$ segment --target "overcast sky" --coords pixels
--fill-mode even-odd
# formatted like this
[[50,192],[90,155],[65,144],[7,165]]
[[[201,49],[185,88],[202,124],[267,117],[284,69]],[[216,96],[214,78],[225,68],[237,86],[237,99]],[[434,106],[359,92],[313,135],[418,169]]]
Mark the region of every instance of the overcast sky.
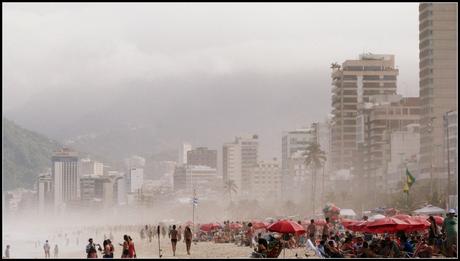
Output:
[[[238,71],[253,71],[265,73],[302,70],[321,70],[328,76],[330,62],[355,58],[363,51],[396,54],[396,62],[400,69],[399,88],[403,94],[418,95],[418,5],[414,3],[345,4],[337,3],[242,4],[238,3],[209,4],[205,3],[189,4],[172,3],[168,4],[143,3],[131,4],[27,4],[3,3],[3,68],[4,106],[8,109],[23,105],[34,94],[55,88],[95,88],[93,83],[98,81],[97,88],[109,88],[121,80],[142,78],[147,79],[171,75],[182,77],[199,72],[214,74],[227,74]],[[331,88],[327,85],[314,88]]]
[[[308,126],[311,122],[325,119],[331,109],[331,93],[330,64],[356,58],[363,52],[394,54],[400,73],[398,80],[398,93],[408,96],[418,96],[418,3],[353,3],[349,4],[335,3],[218,3],[169,3],[29,4],[3,3],[3,100],[5,115],[21,125],[58,140],[71,139],[80,135],[98,135],[102,137],[121,124],[150,125],[142,135],[128,133],[118,138],[87,141],[98,148],[107,148],[102,154],[118,151],[129,153],[140,153],[142,144],[146,152],[151,150],[153,141],[147,141],[147,134],[175,148],[183,140],[220,149],[223,142],[232,141],[234,136],[255,133],[260,135],[262,155],[266,158],[280,156],[281,136],[282,131]],[[129,140],[129,144],[117,144],[121,149],[108,149],[118,141]],[[159,150],[172,149],[161,146]]]

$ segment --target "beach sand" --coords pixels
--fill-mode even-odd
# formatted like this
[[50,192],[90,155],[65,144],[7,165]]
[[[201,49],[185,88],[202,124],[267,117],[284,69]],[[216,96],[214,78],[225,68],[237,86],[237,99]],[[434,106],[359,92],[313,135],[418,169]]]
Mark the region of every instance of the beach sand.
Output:
[[[249,258],[253,250],[249,247],[238,246],[233,243],[225,243],[203,242],[192,243],[190,256],[187,255],[185,242],[181,241],[177,243],[176,257],[173,257],[171,243],[167,235],[165,238],[161,237],[160,244],[162,258]],[[51,251],[52,258],[54,246],[57,243],[59,247],[59,258],[86,258],[85,248],[88,238],[92,237],[95,243],[102,244],[104,234],[94,235],[89,235],[85,233],[81,235],[79,245],[75,244],[75,237],[67,247],[64,240],[50,239]],[[34,241],[27,241],[21,240],[19,241],[12,241],[8,243],[12,246],[11,253],[12,258],[44,258],[43,245],[35,247]],[[141,240],[139,235],[127,233],[133,238],[137,254],[137,258],[159,258],[158,239],[156,236],[150,243],[148,240]],[[305,248],[299,248],[295,249],[286,249],[285,254],[285,258],[295,258],[296,253],[299,258],[306,258],[305,254],[306,252]],[[122,238],[124,233],[113,233],[114,237],[113,244],[115,248],[115,257],[118,258],[121,256],[121,246],[118,244],[123,242]],[[315,258],[314,253],[308,252],[310,258]],[[98,257],[101,258],[102,254],[98,251]],[[279,257],[283,258],[283,251]]]

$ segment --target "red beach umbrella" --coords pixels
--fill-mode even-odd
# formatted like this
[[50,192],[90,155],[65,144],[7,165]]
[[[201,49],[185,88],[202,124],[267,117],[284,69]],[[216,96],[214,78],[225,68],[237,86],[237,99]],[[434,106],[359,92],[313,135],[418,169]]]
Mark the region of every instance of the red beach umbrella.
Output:
[[436,224],[441,226],[443,224],[444,220],[444,218],[440,216],[433,216],[435,220],[435,222]]
[[404,220],[399,219],[394,217],[388,217],[372,221],[367,224],[366,227],[370,232],[379,233],[393,233],[399,231],[403,231],[407,232],[420,230],[424,230],[427,224],[426,222],[422,222],[411,217],[408,218],[403,216]]
[[356,223],[357,221],[358,220],[347,219],[343,218],[345,219],[341,219],[340,222],[343,226],[345,226]]
[[369,221],[361,220],[349,225],[346,228],[349,230],[357,232],[365,232],[366,228],[366,226]]
[[[433,216],[435,220],[435,222],[438,226],[442,226],[444,220],[443,217],[439,216]],[[428,218],[430,217],[428,216],[423,215],[419,216],[414,216],[412,217],[418,220],[427,221],[429,222]]]
[[405,214],[400,214],[392,216],[393,218],[397,218],[401,220],[404,220],[413,218],[412,216]]
[[259,221],[255,220],[251,222],[252,226],[254,229],[258,229],[267,228],[267,224],[261,221]]
[[276,232],[285,234],[288,233],[301,234],[305,233],[305,229],[300,225],[296,222],[295,222],[288,220],[282,220],[272,224],[268,227],[268,230],[272,232]]
[[230,229],[240,229],[244,226],[242,224],[238,223],[232,223],[229,225]]
[[207,223],[209,224],[204,224],[200,226],[200,230],[207,232],[220,228],[222,228],[222,226],[218,223]]

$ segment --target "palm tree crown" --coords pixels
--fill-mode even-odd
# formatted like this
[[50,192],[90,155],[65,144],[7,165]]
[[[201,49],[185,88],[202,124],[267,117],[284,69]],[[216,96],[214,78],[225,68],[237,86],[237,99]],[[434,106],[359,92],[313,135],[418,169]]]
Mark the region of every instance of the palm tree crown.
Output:
[[306,155],[305,161],[305,165],[310,166],[314,169],[317,169],[323,166],[323,164],[326,160],[325,152],[321,150],[320,145],[317,143],[309,143],[304,154],[305,157]]

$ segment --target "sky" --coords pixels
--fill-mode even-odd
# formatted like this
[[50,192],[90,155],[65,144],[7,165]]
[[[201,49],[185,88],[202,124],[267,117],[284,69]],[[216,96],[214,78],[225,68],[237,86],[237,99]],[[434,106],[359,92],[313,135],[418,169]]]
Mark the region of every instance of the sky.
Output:
[[[288,75],[292,73],[304,75],[305,103],[312,102],[320,92],[322,103],[316,106],[325,118],[330,110],[330,63],[335,62],[341,63],[347,59],[357,59],[362,52],[394,54],[400,73],[398,80],[398,92],[407,96],[418,96],[418,4],[414,3],[188,3],[74,3],[70,4],[44,3],[3,3],[3,109],[8,112],[38,110],[30,104],[43,103],[39,97],[50,97],[59,93],[61,98],[77,90],[84,98],[98,92],[96,99],[79,98],[77,102],[86,105],[108,103],[112,96],[122,93],[120,84],[141,81],[150,83],[167,79],[191,79],[187,87],[169,87],[171,92],[183,93],[185,88],[189,91],[198,90],[201,83],[194,80],[198,75],[226,79],[243,74],[252,74],[268,79],[274,75]],[[282,128],[300,127],[300,120]],[[242,84],[241,93],[252,87]],[[288,107],[290,103],[284,103],[277,106]],[[274,91],[267,85],[265,92]],[[152,83],[149,88],[161,88]],[[276,89],[276,95],[283,93]],[[226,141],[234,139],[227,136]],[[209,108],[214,106],[211,100]]]
[[[58,88],[92,88],[90,82],[103,82],[99,88],[109,88],[112,83],[123,79],[169,75],[185,76],[200,71],[216,74],[224,74],[236,71],[256,71],[267,73],[278,71],[323,69],[327,75],[330,62],[356,58],[362,51],[396,54],[396,62],[400,69],[399,86],[404,95],[418,95],[418,5],[414,3],[345,4],[333,3],[247,4],[235,3],[209,4],[204,3],[188,4],[173,3],[167,4],[144,3],[132,4],[35,4],[3,3],[3,58],[5,106],[11,108],[22,105],[36,93]],[[317,86],[324,89],[329,86]]]

